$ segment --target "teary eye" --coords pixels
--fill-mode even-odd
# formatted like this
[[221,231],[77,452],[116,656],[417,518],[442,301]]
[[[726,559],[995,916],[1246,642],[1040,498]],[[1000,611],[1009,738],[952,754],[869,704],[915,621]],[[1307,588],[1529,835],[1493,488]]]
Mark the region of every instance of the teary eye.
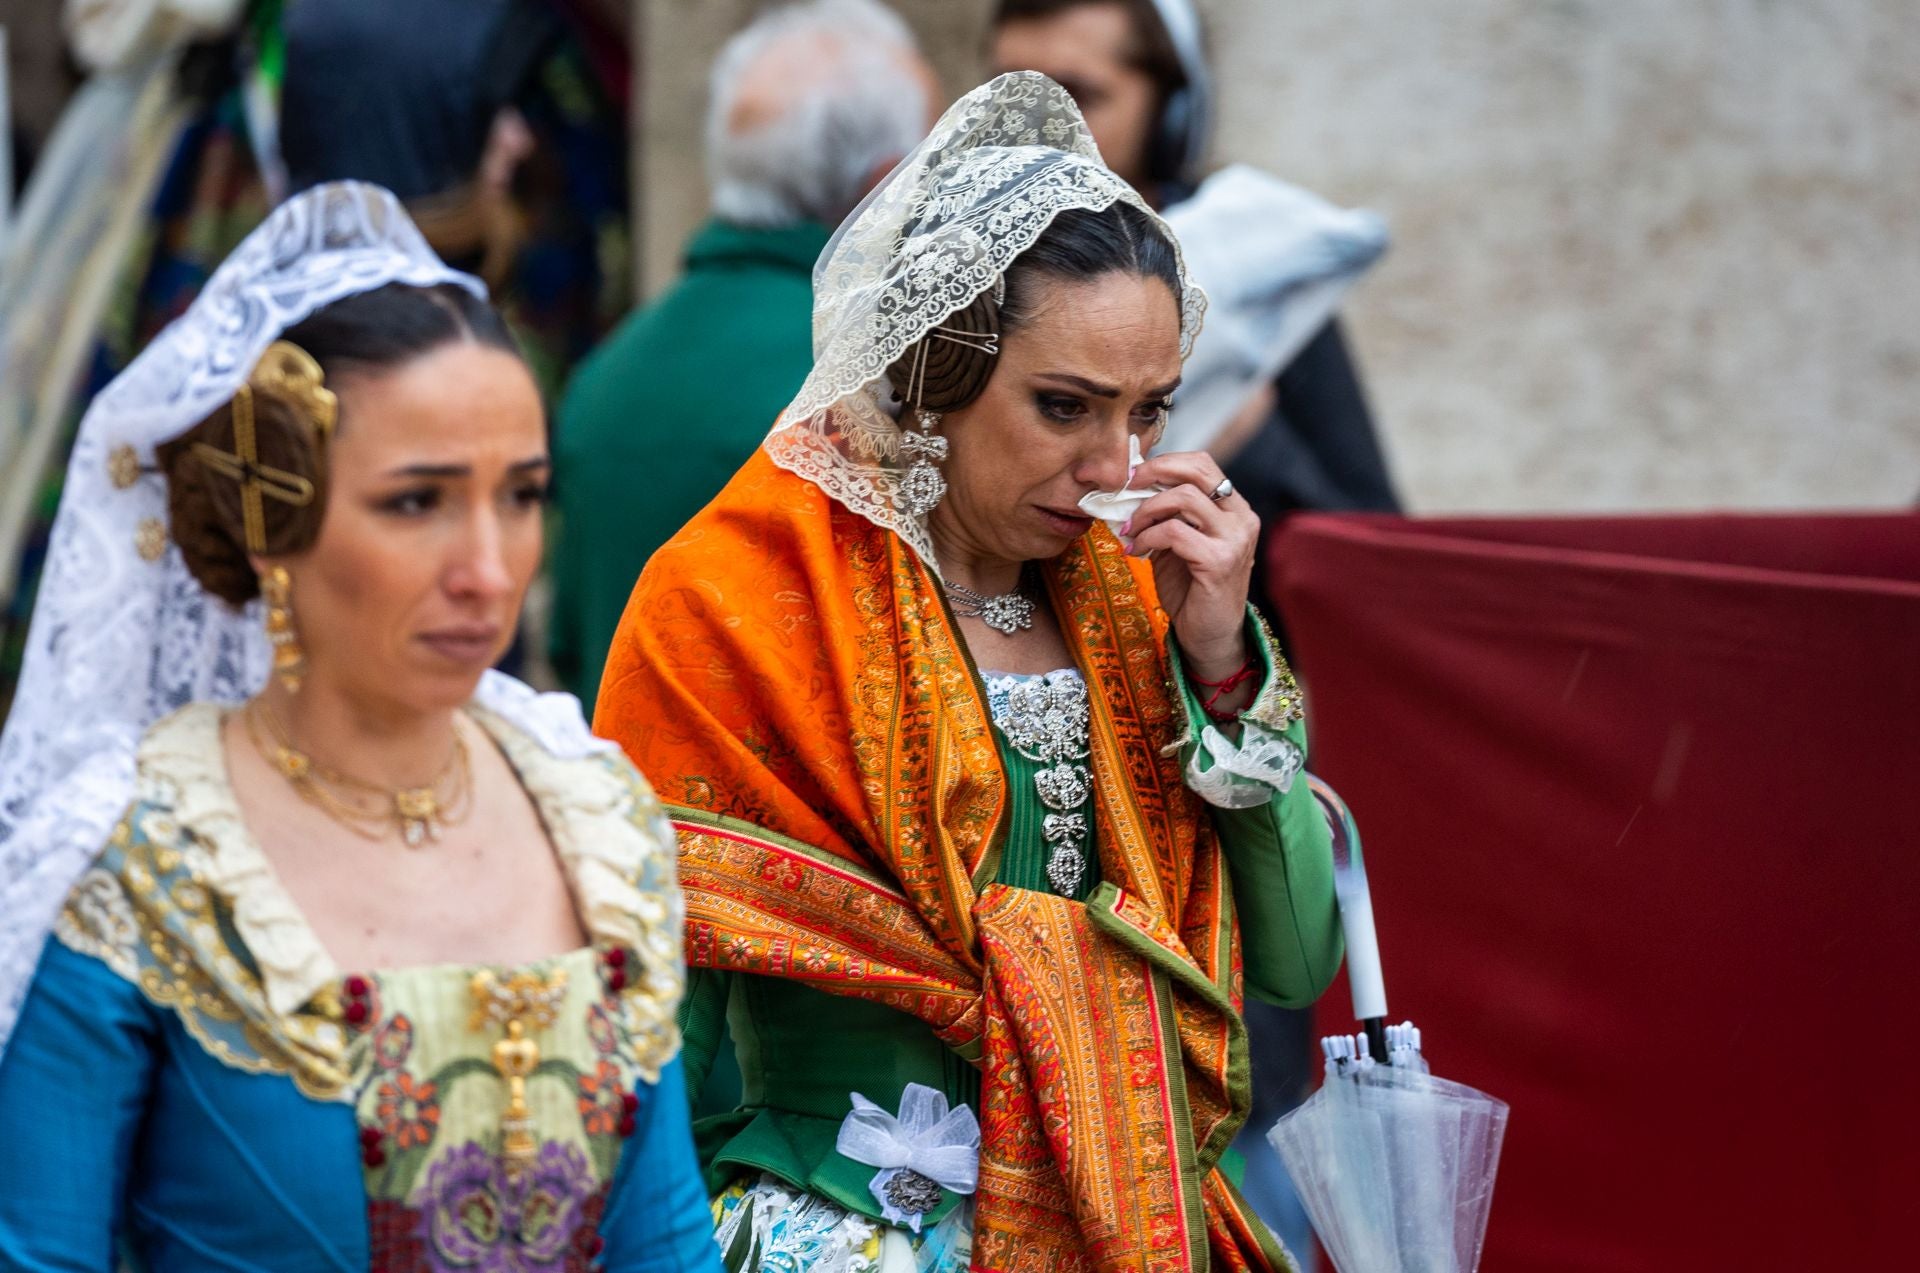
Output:
[[1079,399],[1069,395],[1041,393],[1036,395],[1036,402],[1042,414],[1051,419],[1065,423],[1076,422],[1084,416],[1086,411],[1085,403]]

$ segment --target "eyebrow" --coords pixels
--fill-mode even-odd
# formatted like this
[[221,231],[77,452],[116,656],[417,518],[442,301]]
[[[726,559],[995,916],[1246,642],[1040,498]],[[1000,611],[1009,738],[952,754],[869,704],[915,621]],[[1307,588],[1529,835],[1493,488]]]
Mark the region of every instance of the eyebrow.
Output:
[[[387,476],[394,478],[456,479],[472,475],[471,466],[462,464],[413,464],[390,470]],[[509,471],[517,474],[551,467],[550,457],[542,455],[525,458],[509,466]]]
[[[1112,399],[1121,397],[1121,389],[1099,383],[1073,374],[1053,372],[1039,372],[1040,377],[1070,384],[1096,396]],[[1182,382],[1181,378],[1177,378],[1166,386],[1148,391],[1146,397],[1166,397],[1175,392]]]

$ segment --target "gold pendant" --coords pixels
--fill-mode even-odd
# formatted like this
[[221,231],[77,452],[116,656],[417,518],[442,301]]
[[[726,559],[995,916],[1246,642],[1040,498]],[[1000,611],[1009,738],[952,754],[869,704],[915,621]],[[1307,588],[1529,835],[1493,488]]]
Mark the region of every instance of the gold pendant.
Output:
[[507,1101],[501,1117],[501,1161],[509,1175],[519,1175],[536,1159],[538,1145],[526,1096],[526,1081],[541,1062],[541,1050],[537,1041],[527,1037],[528,1028],[541,1031],[554,1025],[567,982],[565,969],[555,969],[544,978],[532,972],[520,972],[502,983],[489,970],[476,973],[469,983],[473,1009],[467,1028],[478,1031],[490,1023],[504,1026],[504,1035],[491,1049],[492,1063],[507,1085]]
[[403,841],[410,848],[416,848],[428,840],[438,840],[439,803],[433,789],[429,787],[402,789],[393,794],[396,814],[401,824]]

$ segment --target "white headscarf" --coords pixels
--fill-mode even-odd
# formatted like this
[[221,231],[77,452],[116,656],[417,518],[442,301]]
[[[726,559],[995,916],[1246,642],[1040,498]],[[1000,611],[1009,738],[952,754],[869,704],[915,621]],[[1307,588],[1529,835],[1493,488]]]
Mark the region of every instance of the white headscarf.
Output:
[[[1028,71],[1004,74],[966,94],[945,112],[930,134],[840,226],[814,268],[813,369],[763,444],[776,464],[812,482],[844,506],[911,544],[937,577],[939,570],[924,518],[913,515],[902,495],[901,433],[886,376],[888,368],[933,328],[1000,282],[1010,264],[1035,243],[1059,214],[1072,209],[1100,211],[1119,201],[1132,204],[1156,222],[1180,255],[1174,235],[1132,188],[1106,168],[1076,104],[1063,88],[1042,74]],[[1206,297],[1181,264],[1182,355],[1189,353],[1205,312]]]
[[[155,448],[187,431],[232,397],[269,345],[285,330],[334,301],[390,284],[457,285],[484,299],[484,285],[440,262],[390,192],[350,181],[316,187],[278,207],[219,268],[187,312],[169,326],[96,398],[84,417],[74,446],[29,633],[19,690],[0,740],[0,1049],[10,1033],[47,933],[66,893],[98,851],[133,796],[134,752],[149,726],[190,701],[240,703],[263,687],[271,659],[257,600],[238,611],[204,591],[164,533],[168,491],[155,467]],[[489,672],[476,697],[560,755],[580,755],[596,747],[570,695],[539,695],[512,679]]]

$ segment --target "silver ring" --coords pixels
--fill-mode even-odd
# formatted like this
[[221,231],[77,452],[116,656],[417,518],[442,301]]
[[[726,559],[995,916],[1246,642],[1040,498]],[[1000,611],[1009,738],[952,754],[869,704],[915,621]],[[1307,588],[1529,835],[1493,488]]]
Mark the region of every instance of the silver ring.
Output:
[[1209,494],[1210,501],[1218,502],[1223,500],[1234,494],[1234,487],[1230,479],[1223,477],[1221,481]]

